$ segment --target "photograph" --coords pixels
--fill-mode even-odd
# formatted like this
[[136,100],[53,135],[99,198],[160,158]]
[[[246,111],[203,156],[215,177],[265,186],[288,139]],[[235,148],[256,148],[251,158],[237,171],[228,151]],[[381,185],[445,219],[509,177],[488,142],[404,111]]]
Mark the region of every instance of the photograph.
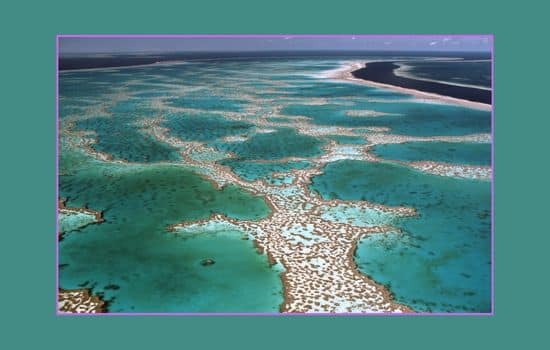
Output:
[[57,227],[50,251],[55,250],[56,300],[50,300],[58,315],[120,315],[381,316],[494,315],[494,35],[485,34],[68,34],[55,37],[56,95],[56,216]]

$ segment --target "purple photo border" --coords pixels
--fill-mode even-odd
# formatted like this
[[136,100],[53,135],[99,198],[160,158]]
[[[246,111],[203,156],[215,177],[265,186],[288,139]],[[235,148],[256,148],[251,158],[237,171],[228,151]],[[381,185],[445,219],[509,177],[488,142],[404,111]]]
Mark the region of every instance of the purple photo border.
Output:
[[59,235],[58,237],[59,229],[59,42],[60,36],[56,35],[56,58],[55,56],[56,73],[55,82],[56,104],[55,108],[56,112],[55,128],[56,126],[55,135],[56,138],[55,143],[56,150],[55,169],[55,181],[56,187],[55,191],[56,195],[55,202],[55,207],[56,229],[55,234],[56,256],[56,265],[55,269],[56,273],[56,289],[55,293],[56,297],[55,306],[55,311],[58,316],[60,314],[58,305],[59,303]]
[[[68,34],[57,34],[56,39],[56,75],[55,79],[56,85],[56,129],[55,134],[56,158],[55,162],[56,170],[56,192],[55,205],[56,227],[55,237],[56,253],[56,286],[55,315],[60,316],[186,316],[305,316],[388,316],[397,317],[420,316],[495,316],[495,242],[494,238],[495,216],[494,210],[495,206],[494,195],[495,161],[495,123],[494,112],[495,108],[494,91],[494,82],[495,34],[489,34],[351,34]],[[59,227],[59,212],[58,208],[59,188],[59,53],[59,38],[66,38],[279,38],[288,36],[303,38],[375,37],[420,37],[424,36],[437,37],[446,37],[450,36],[467,37],[487,36],[491,38],[491,313],[443,313],[439,312],[433,313],[424,312],[412,313],[278,313],[270,312],[260,313],[256,312],[246,313],[241,312],[215,313],[180,312],[168,313],[153,312],[149,313],[138,312],[134,313],[68,313],[60,312],[58,308],[59,292],[59,241],[58,237]]]

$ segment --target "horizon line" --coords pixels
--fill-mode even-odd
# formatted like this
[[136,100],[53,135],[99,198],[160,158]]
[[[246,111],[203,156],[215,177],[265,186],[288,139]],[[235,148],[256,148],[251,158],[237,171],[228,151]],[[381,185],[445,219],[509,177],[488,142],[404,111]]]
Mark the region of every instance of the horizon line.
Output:
[[319,49],[298,48],[294,49],[264,49],[242,50],[180,50],[168,51],[164,50],[154,51],[149,50],[139,51],[98,51],[82,52],[76,51],[64,52],[60,52],[59,58],[61,58],[65,55],[110,55],[118,55],[131,54],[135,55],[152,54],[196,54],[201,53],[206,54],[210,53],[214,54],[219,53],[256,53],[271,52],[275,53],[312,52],[337,52],[374,53],[378,53],[382,52],[387,53],[451,53],[455,54],[464,53],[492,53],[492,49],[486,50],[436,50],[416,49],[412,50],[400,49]]

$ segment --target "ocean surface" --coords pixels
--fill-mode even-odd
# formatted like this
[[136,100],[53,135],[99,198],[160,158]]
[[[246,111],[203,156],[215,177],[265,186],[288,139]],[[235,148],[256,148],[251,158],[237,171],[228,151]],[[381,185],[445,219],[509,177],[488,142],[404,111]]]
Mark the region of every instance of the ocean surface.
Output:
[[384,159],[404,161],[433,161],[454,164],[491,166],[491,144],[487,143],[449,142],[443,142],[433,141],[431,142],[410,142],[399,144],[384,144],[373,147],[373,153],[378,156]]
[[392,206],[409,206],[417,209],[418,216],[401,220],[396,225],[403,232],[396,234],[367,236],[359,245],[357,252],[357,261],[359,269],[390,289],[394,293],[397,300],[419,311],[444,312],[491,312],[490,256],[491,240],[490,183],[486,181],[458,179],[425,174],[400,165],[355,161],[341,161],[327,165],[324,174],[315,178],[312,185],[323,197],[350,200],[365,200]]
[[[412,66],[413,74],[395,73],[399,69],[403,69],[398,62],[384,61],[379,62],[369,62],[365,67],[355,71],[351,74],[357,78],[395,86],[457,98],[465,100],[487,104],[491,104],[492,95],[490,90],[478,85],[466,84],[460,81],[468,82],[472,80],[476,83],[484,84],[486,80],[474,74],[473,67],[468,66],[464,69],[460,64],[456,67],[452,66],[455,62],[444,65],[440,61],[438,67],[439,75],[434,75],[429,78],[424,78],[429,75],[425,73],[431,67],[414,62]],[[459,79],[453,75],[462,73],[460,71],[469,73],[465,76],[470,76],[470,79]],[[491,68],[490,64],[478,68],[490,76]]]
[[[185,163],[178,148],[153,136],[149,125],[161,127],[169,137],[206,146],[210,150],[191,156],[226,166],[244,181],[264,180],[280,187],[293,181],[292,177],[277,177],[273,174],[315,166],[310,159],[323,154],[328,142],[365,147],[370,127],[388,127],[392,134],[418,136],[459,136],[491,132],[491,112],[444,104],[430,103],[399,93],[326,78],[326,72],[337,68],[350,57],[332,55],[311,57],[196,58],[192,60],[135,66],[60,71],[59,81],[60,152],[59,157],[59,197],[67,199],[66,206],[103,211],[105,222],[83,226],[63,220],[60,227],[66,232],[59,244],[59,286],[66,289],[88,287],[108,301],[109,312],[277,312],[283,300],[282,265],[270,266],[265,254],[258,254],[251,240],[242,239],[245,233],[235,228],[213,227],[197,232],[169,232],[168,225],[207,218],[217,212],[237,220],[261,220],[272,212],[263,198],[230,184],[217,189],[205,173]],[[459,164],[490,165],[490,144],[419,142],[374,147],[374,152],[385,161],[381,163],[346,160],[330,162],[309,186],[326,198],[370,200],[375,203],[416,207],[420,216],[397,221],[398,235],[368,236],[360,242],[356,255],[359,270],[388,287],[397,300],[419,311],[491,311],[490,181],[468,180],[429,175],[392,162],[426,160]],[[304,135],[297,126],[304,122],[320,131],[343,126],[356,134],[342,135],[335,131]],[[77,58],[65,62],[65,68],[88,68],[102,65]],[[351,114],[363,110],[387,113],[378,117],[356,117]],[[257,122],[267,114],[270,127]],[[203,266],[204,259],[214,259],[215,265]],[[93,152],[101,152],[107,159],[98,159]],[[372,58],[355,55],[351,60]]]
[[453,84],[465,85],[489,88],[491,87],[491,60],[467,60],[463,61],[426,61],[422,62],[418,61],[404,63],[407,75],[416,78],[433,80]]

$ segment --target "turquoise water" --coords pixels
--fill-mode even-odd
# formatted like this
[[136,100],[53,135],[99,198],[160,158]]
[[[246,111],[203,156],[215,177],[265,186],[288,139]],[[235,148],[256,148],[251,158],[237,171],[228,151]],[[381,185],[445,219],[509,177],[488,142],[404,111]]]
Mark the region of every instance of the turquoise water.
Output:
[[271,175],[275,172],[287,172],[296,169],[304,169],[310,166],[312,164],[305,161],[275,162],[263,162],[245,161],[230,159],[219,162],[222,164],[230,167],[241,178],[248,181],[254,181],[258,179],[264,179],[268,180],[273,179]]
[[219,115],[208,114],[184,115],[179,115],[169,114],[166,119],[163,125],[169,129],[170,134],[183,140],[192,141],[209,141],[226,136],[241,135],[247,135],[255,125],[245,122],[229,120]]
[[[77,173],[60,177],[60,196],[69,198],[67,205],[72,207],[87,206],[104,210],[105,223],[87,226],[77,235],[68,235],[60,244],[60,286],[64,288],[93,287],[94,292],[103,294],[110,302],[109,310],[113,312],[223,311],[277,311],[282,299],[279,271],[268,266],[266,257],[257,254],[249,241],[241,240],[242,233],[233,231],[211,232],[187,238],[166,232],[166,226],[182,221],[206,218],[212,213],[223,213],[233,218],[255,220],[265,217],[271,212],[263,199],[251,195],[233,186],[229,186],[220,191],[214,189],[210,183],[185,169],[173,166],[124,166],[108,165],[89,160],[84,162],[78,166],[71,166]],[[216,265],[204,267],[199,263],[206,258],[216,259]],[[68,164],[63,161],[61,169]],[[119,289],[111,289],[114,284]]]
[[265,179],[268,183],[276,186],[280,186],[292,184],[296,177],[292,175],[279,175],[277,176],[269,176]]
[[136,118],[131,116],[120,115],[115,118],[103,117],[90,118],[76,122],[76,128],[80,130],[92,131],[96,133],[97,137],[97,141],[94,147],[97,150],[112,155],[114,159],[123,160],[131,162],[144,162],[177,161],[180,157],[175,148],[155,140],[152,136],[147,135],[136,126]]
[[299,86],[299,88],[285,90],[285,96],[304,98],[317,97],[340,98],[344,98],[348,101],[352,98],[361,98],[370,97],[394,99],[401,99],[405,97],[404,95],[387,90],[377,89],[362,85],[336,82],[332,81],[325,81],[320,84],[316,80],[315,83],[307,86]]
[[[68,235],[61,243],[62,256],[59,263],[68,265],[61,270],[63,288],[77,288],[89,281],[86,287],[93,287],[94,292],[104,293],[104,298],[111,300],[109,307],[110,312],[277,312],[282,299],[278,269],[269,267],[265,257],[256,253],[251,242],[242,240],[242,233],[235,230],[208,232],[190,237],[182,237],[175,234],[160,234],[156,236],[139,234],[112,237],[121,231],[108,233],[108,228],[100,230],[98,225],[96,230],[85,229],[77,235]],[[205,259],[213,259],[216,264],[206,267],[200,263]],[[83,259],[87,259],[86,264],[75,263]],[[101,251],[90,251],[100,247]],[[129,240],[137,242],[128,245]],[[116,285],[118,289],[112,289],[112,285]]]
[[313,157],[322,153],[321,146],[325,143],[317,138],[297,133],[294,129],[288,128],[280,128],[274,132],[256,134],[249,139],[243,142],[214,142],[213,146],[222,151],[235,153],[239,159],[248,160],[256,160],[260,159],[267,160],[274,160],[289,157]]
[[432,142],[409,142],[400,144],[384,144],[373,146],[373,153],[382,158],[390,160],[411,161],[432,161],[459,164],[491,166],[491,143],[470,143]]
[[383,225],[393,225],[398,222],[398,218],[395,214],[384,212],[380,210],[372,208],[365,208],[349,206],[341,204],[332,207],[323,207],[321,211],[321,218],[329,221],[341,223],[349,223],[355,226],[362,227],[371,227]]
[[[306,116],[313,118],[313,122],[322,125],[333,125],[355,127],[388,127],[396,134],[418,136],[463,135],[478,133],[490,133],[491,123],[491,112],[450,105],[409,102],[392,103],[382,102],[360,102],[352,106],[343,107],[336,104],[330,105],[290,105],[282,109],[281,114]],[[347,110],[368,110],[392,114],[376,117],[351,117],[345,114]]]
[[398,300],[420,311],[449,312],[490,312],[491,308],[491,271],[490,182],[442,177],[426,174],[398,165],[357,161],[340,161],[326,165],[324,174],[314,178],[311,187],[316,190],[325,198],[337,198],[351,200],[365,200],[392,206],[410,206],[417,209],[418,217],[401,219],[395,226],[403,230],[403,234],[376,235],[363,239],[359,245],[356,255],[356,260],[360,270],[375,280],[388,286]]
[[79,212],[68,212],[66,213],[60,213],[59,218],[59,232],[64,233],[70,232],[82,228],[91,223],[95,222],[95,215]]
[[242,111],[245,101],[241,100],[226,99],[219,96],[205,95],[202,93],[194,93],[182,98],[169,99],[168,101],[172,106],[177,107],[189,108],[206,110],[227,111],[232,111],[237,112]]

